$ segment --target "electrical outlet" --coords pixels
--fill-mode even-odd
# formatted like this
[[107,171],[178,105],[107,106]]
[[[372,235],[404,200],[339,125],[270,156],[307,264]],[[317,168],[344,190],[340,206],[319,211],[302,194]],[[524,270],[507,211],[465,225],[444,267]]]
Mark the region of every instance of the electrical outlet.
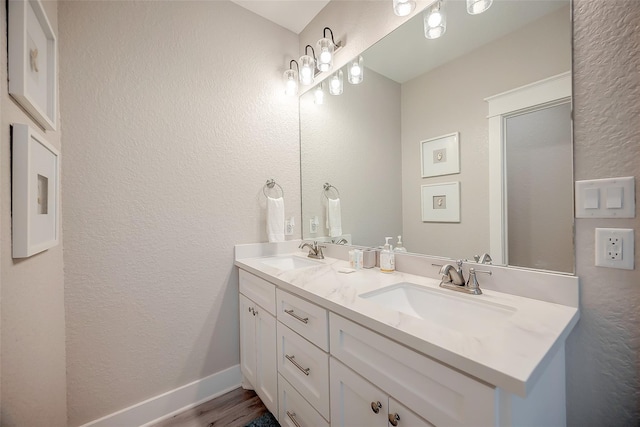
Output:
[[310,219],[310,233],[312,234],[316,234],[318,231],[318,221],[317,217]]
[[294,231],[294,220],[292,217],[290,220],[286,220],[285,223],[285,235],[289,235],[287,236],[293,235]]
[[605,258],[610,261],[618,261],[623,259],[622,254],[622,242],[620,237],[614,236],[610,236],[607,238],[606,245]]
[[621,229],[595,228],[595,266],[632,270],[634,269],[634,229]]

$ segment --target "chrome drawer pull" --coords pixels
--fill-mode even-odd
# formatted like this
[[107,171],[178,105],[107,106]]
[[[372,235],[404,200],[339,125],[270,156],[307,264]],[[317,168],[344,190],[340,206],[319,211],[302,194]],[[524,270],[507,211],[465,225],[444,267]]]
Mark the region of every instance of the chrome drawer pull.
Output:
[[296,367],[307,376],[309,375],[310,368],[304,368],[294,360],[294,356],[285,355],[286,358]]
[[389,422],[393,427],[398,426],[398,421],[400,420],[400,416],[396,413],[392,414],[389,414],[388,417]]
[[297,421],[295,418],[296,414],[288,411],[286,411],[286,413],[289,418],[293,423],[296,427],[301,427],[301,426]]
[[285,313],[306,324],[308,323],[309,319],[308,317],[304,318],[300,317],[299,315],[295,314],[293,309],[289,310],[284,310]]
[[374,413],[377,414],[379,413],[382,406],[381,402],[377,401],[378,402],[371,402],[371,408]]

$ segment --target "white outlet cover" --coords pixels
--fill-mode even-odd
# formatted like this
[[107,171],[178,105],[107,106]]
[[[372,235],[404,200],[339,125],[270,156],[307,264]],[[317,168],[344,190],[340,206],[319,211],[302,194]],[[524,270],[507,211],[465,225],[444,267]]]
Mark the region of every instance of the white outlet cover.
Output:
[[[595,266],[630,270],[634,270],[634,229],[595,228]],[[608,259],[607,254],[610,245],[609,238],[617,238],[621,240],[621,247],[622,257],[618,260],[614,260]]]

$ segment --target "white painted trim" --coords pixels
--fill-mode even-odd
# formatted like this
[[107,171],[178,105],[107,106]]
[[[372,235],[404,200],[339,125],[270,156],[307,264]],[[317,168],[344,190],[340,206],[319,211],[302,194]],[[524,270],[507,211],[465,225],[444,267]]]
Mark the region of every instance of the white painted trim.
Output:
[[484,100],[488,103],[489,111],[488,117],[504,115],[533,106],[540,105],[555,101],[564,98],[569,98],[572,96],[571,73],[567,72],[554,76],[486,98]]
[[505,122],[507,117],[522,111],[549,104],[571,99],[572,93],[572,86],[571,73],[567,72],[492,96],[484,99],[488,103],[489,155],[489,164],[490,236],[489,252],[496,264],[508,265],[507,212],[504,201],[508,198],[506,192],[504,136]]
[[144,401],[86,424],[80,427],[107,427],[140,426],[144,427],[171,417],[180,412],[187,410],[241,386],[242,377],[239,364],[227,369]]

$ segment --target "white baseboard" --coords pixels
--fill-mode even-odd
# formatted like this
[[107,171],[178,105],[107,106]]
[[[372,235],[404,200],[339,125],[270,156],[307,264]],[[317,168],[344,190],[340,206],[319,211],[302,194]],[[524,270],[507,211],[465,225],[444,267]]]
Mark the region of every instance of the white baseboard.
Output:
[[225,370],[149,399],[127,408],[85,424],[80,427],[124,427],[147,426],[171,417],[176,414],[194,407],[211,399],[241,386],[242,376],[239,364]]

